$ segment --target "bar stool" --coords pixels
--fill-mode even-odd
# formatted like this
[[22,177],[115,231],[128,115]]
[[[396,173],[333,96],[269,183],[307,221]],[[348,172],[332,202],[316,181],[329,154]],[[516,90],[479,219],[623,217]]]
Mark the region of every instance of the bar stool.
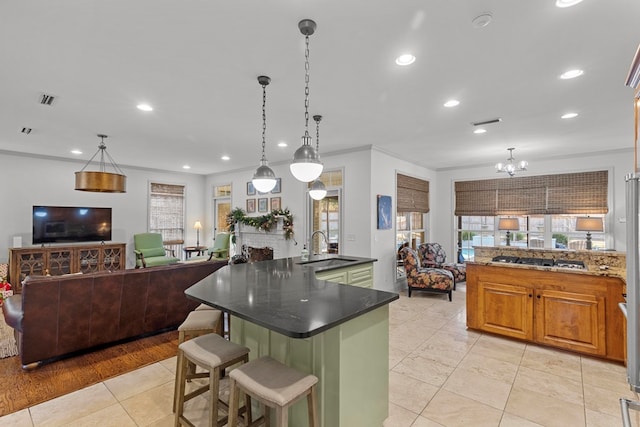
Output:
[[[209,426],[222,426],[227,423],[228,415],[218,420],[218,406],[229,407],[219,399],[220,384],[220,377],[224,369],[239,363],[246,363],[248,359],[249,349],[229,341],[214,333],[210,333],[185,341],[178,346],[178,369],[176,373],[177,406],[175,416],[175,427],[183,425],[193,426],[194,424],[184,416],[184,407],[185,402],[203,393],[210,391],[209,414]],[[209,379],[209,384],[185,394],[189,362],[208,371],[207,373],[194,375],[206,375]],[[250,399],[247,396],[244,410],[247,415],[246,419],[249,424],[251,422]],[[239,410],[236,403],[235,412]]]
[[[222,315],[221,324],[222,336],[230,340],[230,316],[228,312],[223,312]],[[218,310],[206,304],[201,304],[195,308],[195,311],[204,310]]]
[[288,408],[300,399],[306,396],[307,400],[309,420],[309,427],[318,427],[317,414],[316,385],[318,381],[317,376],[302,373],[279,362],[268,356],[263,356],[233,370],[229,373],[230,381],[229,410],[229,427],[235,427],[237,423],[237,415],[240,391],[245,392],[247,405],[250,405],[250,399],[254,398],[265,406],[263,416],[247,426],[254,426],[264,423],[266,427],[270,427],[270,408],[274,408],[276,412],[276,421],[277,427],[288,427]]
[[[199,306],[195,311],[190,312],[185,320],[178,328],[179,335],[178,338],[178,345],[190,339],[210,333],[216,333],[222,336],[222,312],[216,309],[199,309]],[[194,378],[203,378],[209,375],[206,373],[196,374],[195,364],[188,362],[187,382]],[[178,383],[176,382],[174,391],[173,412],[177,412],[177,404],[179,392],[178,387]],[[180,368],[181,360],[177,360],[176,373]]]

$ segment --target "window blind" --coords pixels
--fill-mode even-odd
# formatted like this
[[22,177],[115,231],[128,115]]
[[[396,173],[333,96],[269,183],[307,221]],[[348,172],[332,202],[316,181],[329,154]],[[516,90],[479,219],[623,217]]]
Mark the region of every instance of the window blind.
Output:
[[397,195],[397,212],[414,212],[429,213],[429,182],[425,180],[420,179],[401,174],[397,174],[397,187],[396,191]]
[[608,212],[608,170],[576,173],[482,180],[455,182],[455,215],[478,216],[550,214],[604,214]]
[[150,188],[149,211],[149,231],[162,233],[163,241],[184,240],[184,195],[185,187],[181,185],[177,185],[156,183],[151,183]]

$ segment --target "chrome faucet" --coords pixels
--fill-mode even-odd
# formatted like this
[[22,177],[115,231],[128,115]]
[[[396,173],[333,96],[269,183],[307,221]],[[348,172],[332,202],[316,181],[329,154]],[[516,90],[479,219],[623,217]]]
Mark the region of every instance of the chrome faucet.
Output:
[[[324,239],[326,245],[328,250],[329,245],[328,240],[326,235],[323,231],[319,230],[317,230],[312,233],[310,241],[311,245],[313,245],[313,240],[316,234],[321,234]],[[316,255],[318,254],[313,254]]]

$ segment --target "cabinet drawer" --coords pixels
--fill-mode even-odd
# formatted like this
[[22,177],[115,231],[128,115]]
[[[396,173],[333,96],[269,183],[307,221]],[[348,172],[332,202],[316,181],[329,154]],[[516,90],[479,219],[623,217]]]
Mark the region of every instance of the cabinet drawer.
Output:
[[348,271],[348,283],[353,284],[358,284],[364,282],[372,282],[373,278],[373,271],[372,266],[367,266],[363,267],[357,267],[352,269]]
[[316,277],[319,279],[339,283],[344,284],[348,284],[348,278],[347,271],[341,270],[336,271],[331,271],[323,273],[316,273]]

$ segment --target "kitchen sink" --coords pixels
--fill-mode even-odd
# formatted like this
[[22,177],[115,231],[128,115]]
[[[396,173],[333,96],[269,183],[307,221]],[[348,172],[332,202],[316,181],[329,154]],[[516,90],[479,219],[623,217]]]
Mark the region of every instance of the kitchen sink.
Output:
[[350,263],[357,260],[352,259],[336,257],[337,258],[324,258],[322,259],[303,261],[297,263],[304,266],[315,267],[321,267],[338,266]]

